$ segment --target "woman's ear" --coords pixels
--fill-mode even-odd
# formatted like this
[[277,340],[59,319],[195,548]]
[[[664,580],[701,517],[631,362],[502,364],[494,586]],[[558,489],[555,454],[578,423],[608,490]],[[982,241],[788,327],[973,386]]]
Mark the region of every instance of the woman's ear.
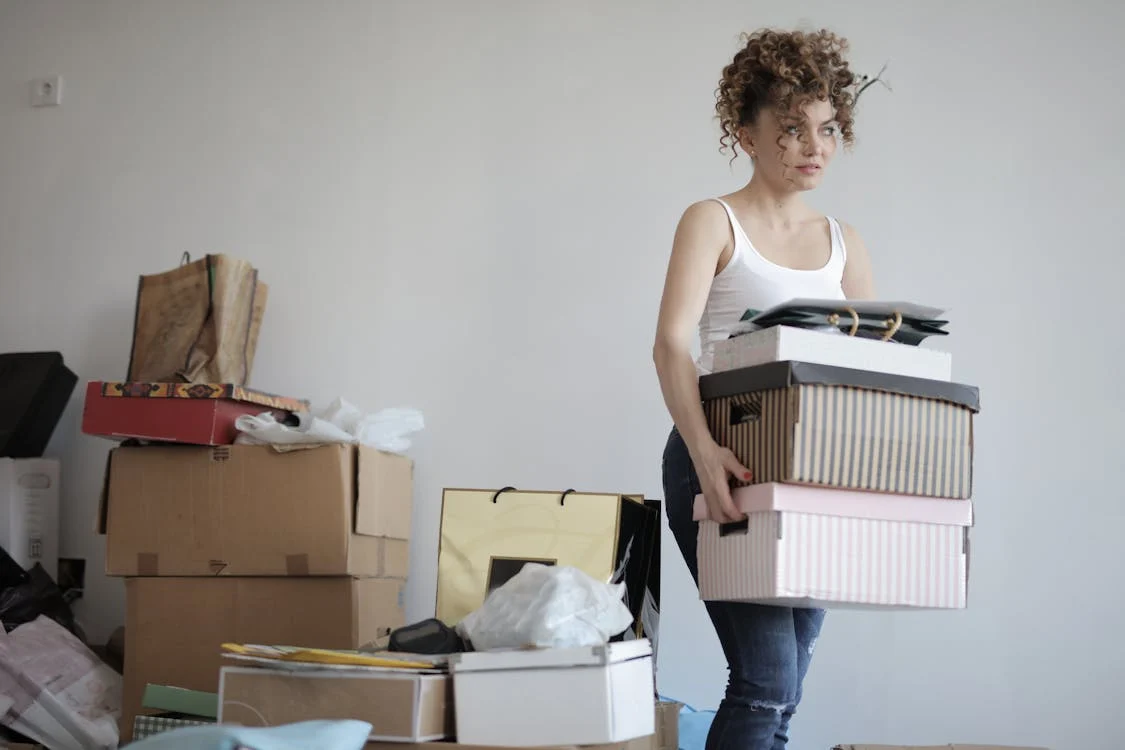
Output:
[[749,127],[743,125],[738,132],[739,144],[745,153],[752,159],[756,158],[757,152],[754,135]]

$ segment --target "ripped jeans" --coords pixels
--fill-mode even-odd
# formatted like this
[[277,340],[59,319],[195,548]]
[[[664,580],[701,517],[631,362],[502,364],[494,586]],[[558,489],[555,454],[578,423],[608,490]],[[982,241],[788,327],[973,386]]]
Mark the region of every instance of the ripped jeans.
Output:
[[[705,604],[728,662],[729,682],[707,737],[706,750],[782,750],[787,746],[789,723],[801,699],[803,683],[824,617],[824,611],[819,609],[793,608],[710,600]],[[694,580],[698,583],[698,570],[696,556],[698,523],[692,520],[692,503],[701,489],[685,443],[677,430],[673,429],[665,448],[663,459],[663,484],[665,496],[665,510],[671,530]]]

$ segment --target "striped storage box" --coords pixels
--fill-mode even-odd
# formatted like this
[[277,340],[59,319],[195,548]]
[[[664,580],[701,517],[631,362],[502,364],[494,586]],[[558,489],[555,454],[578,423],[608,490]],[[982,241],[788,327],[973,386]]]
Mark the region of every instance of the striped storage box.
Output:
[[700,391],[709,428],[716,441],[729,448],[753,473],[752,483],[780,482],[955,499],[971,498],[973,449],[972,418],[979,409],[979,392],[974,386],[796,361],[784,361],[706,375],[700,379]]
[[732,495],[737,507],[748,515],[744,522],[722,524],[709,520],[703,496],[695,498],[694,517],[699,523],[698,541],[699,591],[703,600],[745,601],[788,606],[839,608],[959,609],[967,606],[969,553],[968,534],[973,521],[971,501],[891,495],[770,483],[736,489]]

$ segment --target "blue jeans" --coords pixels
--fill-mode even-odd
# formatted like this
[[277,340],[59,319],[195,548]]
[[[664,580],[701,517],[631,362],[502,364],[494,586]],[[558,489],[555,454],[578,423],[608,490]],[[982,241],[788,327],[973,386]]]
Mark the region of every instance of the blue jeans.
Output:
[[[729,681],[708,736],[705,750],[783,750],[787,745],[789,723],[802,697],[802,686],[824,617],[824,610],[709,600],[705,605],[714,626],[728,663]],[[698,569],[696,556],[698,523],[692,520],[692,504],[701,487],[685,443],[677,430],[673,428],[663,454],[663,484],[665,496],[665,510],[671,530],[694,580],[698,586]]]

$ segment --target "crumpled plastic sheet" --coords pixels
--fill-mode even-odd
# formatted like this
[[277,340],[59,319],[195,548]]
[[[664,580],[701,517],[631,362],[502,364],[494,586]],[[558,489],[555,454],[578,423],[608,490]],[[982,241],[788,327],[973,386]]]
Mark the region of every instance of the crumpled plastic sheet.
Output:
[[624,583],[613,584],[601,582],[573,566],[549,566],[537,563],[526,563],[518,573],[491,593],[481,607],[466,616],[457,626],[458,633],[478,651],[523,647],[563,648],[601,645],[628,629],[635,619],[623,600],[626,588]]
[[412,444],[410,436],[424,429],[424,418],[419,410],[402,407],[387,408],[374,413],[367,413],[342,398],[338,398],[319,412],[304,412],[296,414],[298,424],[294,426],[278,422],[272,414],[244,415],[237,418],[235,425],[240,433],[235,443],[244,444],[287,445],[293,446],[332,443],[362,444],[382,451],[399,454],[405,453]]

